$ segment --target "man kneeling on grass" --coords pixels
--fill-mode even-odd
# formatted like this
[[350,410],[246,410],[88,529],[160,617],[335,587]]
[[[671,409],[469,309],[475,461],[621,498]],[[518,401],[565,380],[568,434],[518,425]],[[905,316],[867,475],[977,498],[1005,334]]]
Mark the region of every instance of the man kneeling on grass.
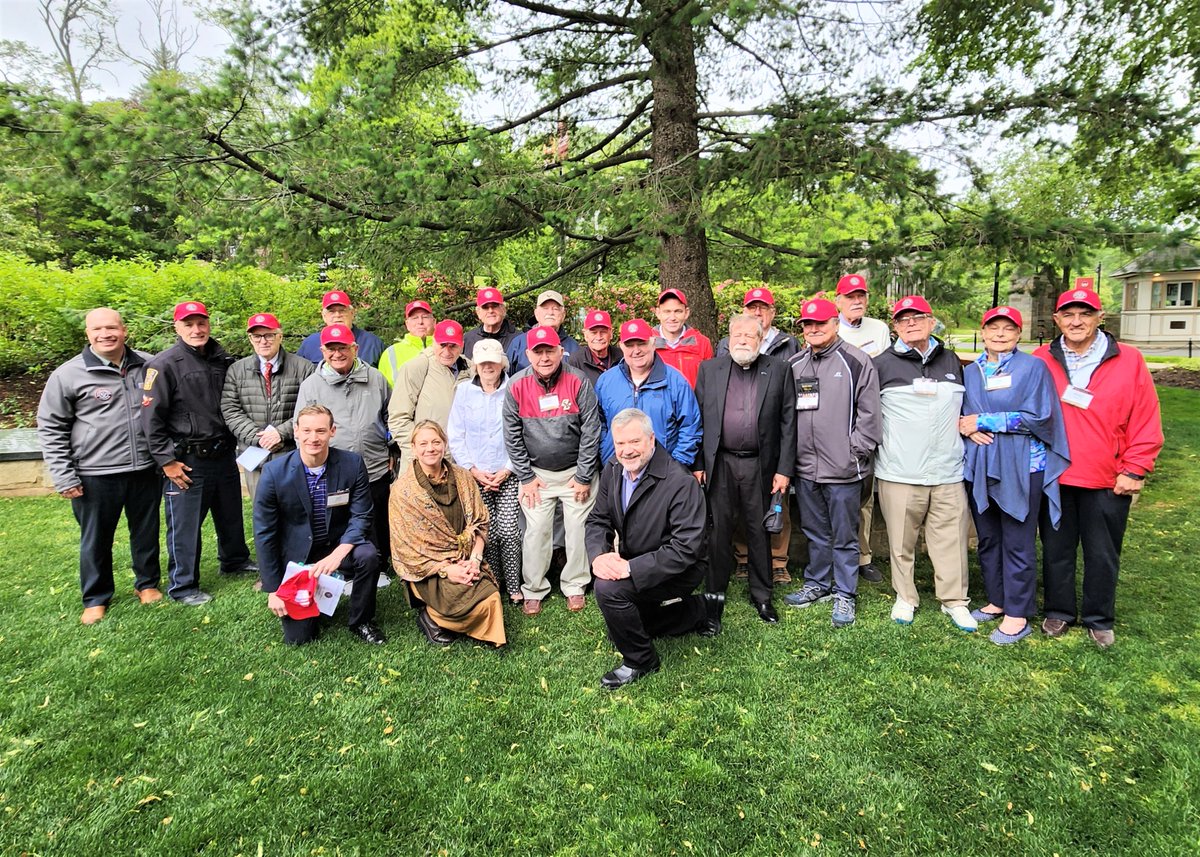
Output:
[[[374,624],[380,557],[370,537],[373,508],[368,475],[361,455],[329,446],[335,431],[332,411],[321,405],[307,405],[296,415],[294,436],[298,448],[266,465],[255,497],[253,515],[255,539],[263,588],[268,594],[268,608],[281,619],[285,643],[301,644],[315,639],[319,631],[315,594],[317,577],[340,571],[353,585],[349,603],[348,624],[351,632],[364,642],[377,645],[385,643],[387,638]],[[286,582],[282,580],[289,561],[304,563],[310,568]]]
[[[630,407],[614,416],[611,426],[616,455],[602,471],[596,501],[586,521],[586,548],[595,578],[595,598],[606,623],[610,639],[623,656],[622,663],[602,677],[600,686],[613,691],[659,670],[659,663],[651,638],[692,632],[711,637],[720,632],[724,593],[692,594],[707,574],[704,494],[696,479],[655,440],[652,422],[646,413]],[[619,537],[619,551],[614,551],[614,533]]]

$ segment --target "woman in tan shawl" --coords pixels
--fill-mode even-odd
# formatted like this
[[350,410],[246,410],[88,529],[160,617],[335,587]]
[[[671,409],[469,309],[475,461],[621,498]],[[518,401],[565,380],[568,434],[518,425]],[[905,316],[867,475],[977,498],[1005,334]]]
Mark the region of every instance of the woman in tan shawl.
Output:
[[393,564],[399,576],[408,583],[414,595],[424,603],[417,615],[418,626],[433,645],[448,645],[461,634],[499,646],[506,644],[500,596],[492,572],[482,561],[488,526],[488,513],[472,475],[446,461],[447,437],[441,426],[431,419],[417,423],[411,435],[412,460],[392,486],[389,507]]

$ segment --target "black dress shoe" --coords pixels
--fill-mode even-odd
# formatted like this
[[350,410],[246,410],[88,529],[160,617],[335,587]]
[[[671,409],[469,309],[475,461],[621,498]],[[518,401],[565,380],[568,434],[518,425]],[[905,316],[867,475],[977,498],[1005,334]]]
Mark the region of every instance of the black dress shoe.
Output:
[[862,579],[876,584],[884,579],[882,573],[873,563],[869,563],[858,567],[858,576]]
[[654,666],[644,669],[631,668],[623,663],[603,676],[600,681],[602,688],[610,690],[618,689],[659,671],[659,666],[656,662]]
[[423,608],[416,613],[416,621],[419,628],[431,644],[439,646],[447,646],[454,642],[456,635],[437,625],[429,616],[426,609]]
[[383,632],[371,622],[364,622],[357,625],[351,626],[349,630],[360,639],[365,642],[374,645],[382,645],[386,643],[387,639]]
[[241,566],[230,569],[221,569],[220,573],[226,575],[234,575],[259,574],[259,567],[253,562],[248,562]]
[[704,594],[705,615],[701,620],[696,629],[697,634],[704,637],[714,637],[719,634],[722,628],[722,618],[726,597],[724,592],[710,592]]
[[767,623],[772,624],[778,623],[778,616],[775,609],[770,601],[765,602],[754,602],[754,606],[761,620]]

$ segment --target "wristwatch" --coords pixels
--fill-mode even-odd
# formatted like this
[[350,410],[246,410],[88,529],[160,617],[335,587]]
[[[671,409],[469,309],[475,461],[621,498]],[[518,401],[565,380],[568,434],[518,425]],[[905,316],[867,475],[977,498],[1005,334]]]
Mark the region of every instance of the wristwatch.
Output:
[[1131,479],[1138,481],[1144,481],[1146,477],[1146,474],[1140,474],[1130,471],[1121,471],[1121,475],[1125,476]]

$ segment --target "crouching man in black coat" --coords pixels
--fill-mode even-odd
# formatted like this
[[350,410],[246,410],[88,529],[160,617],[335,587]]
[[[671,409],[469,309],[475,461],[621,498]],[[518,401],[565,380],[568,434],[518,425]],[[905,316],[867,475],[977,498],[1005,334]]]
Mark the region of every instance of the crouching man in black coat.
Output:
[[[693,476],[655,441],[652,422],[644,412],[629,407],[613,417],[611,428],[617,456],[602,470],[596,502],[586,522],[586,548],[595,579],[595,598],[607,625],[609,637],[623,657],[623,663],[602,677],[601,686],[612,691],[657,671],[660,664],[651,639],[694,632],[709,637],[720,632],[724,593],[691,594],[707,575],[704,495]],[[619,551],[614,551],[614,533],[619,537]]]

